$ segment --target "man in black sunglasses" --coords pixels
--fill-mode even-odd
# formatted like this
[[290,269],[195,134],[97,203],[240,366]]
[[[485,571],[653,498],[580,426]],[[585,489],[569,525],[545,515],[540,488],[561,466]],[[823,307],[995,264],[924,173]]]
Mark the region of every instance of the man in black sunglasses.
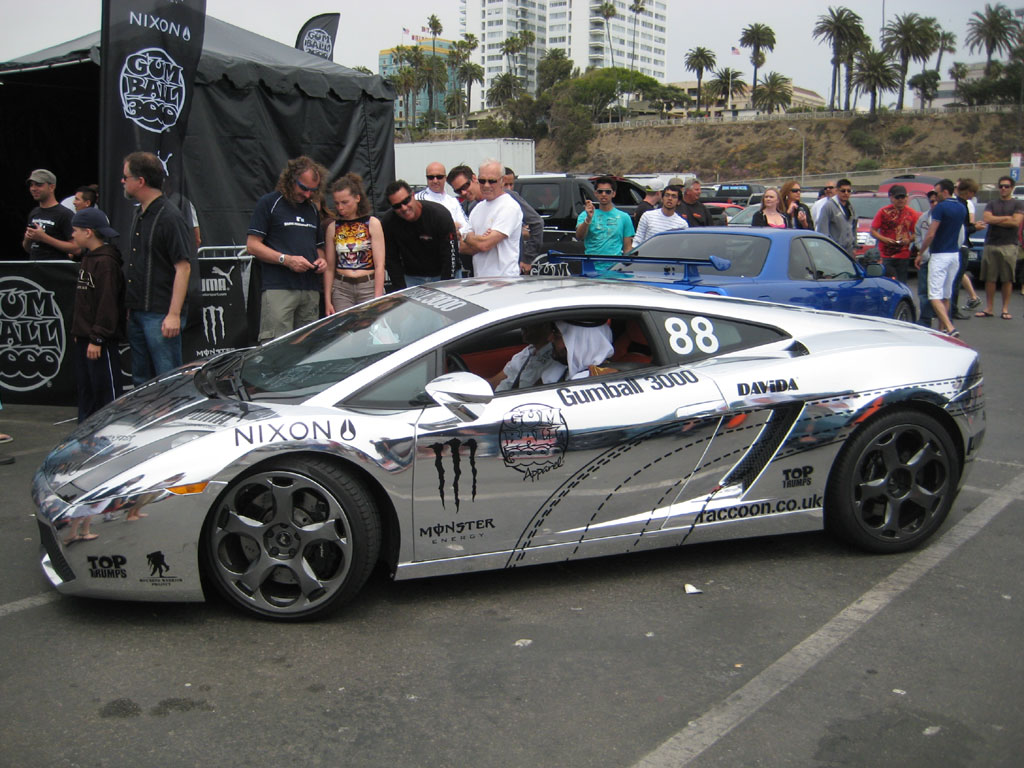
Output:
[[445,192],[446,175],[445,166],[439,162],[431,162],[426,168],[426,174],[427,188],[421,190],[415,194],[415,198],[420,201],[429,201],[442,205],[448,210],[458,229],[464,229],[468,224],[468,220],[457,198]]
[[385,193],[391,209],[380,217],[385,239],[386,267],[393,291],[438,280],[444,280],[459,276],[458,233],[451,215],[443,205],[414,197],[405,180],[396,180],[386,187]]
[[496,160],[488,160],[481,164],[476,181],[479,185],[481,200],[471,211],[469,217],[470,231],[464,234],[460,252],[473,255],[473,273],[475,277],[510,276],[520,275],[520,240],[524,214],[518,203],[505,193],[503,184],[504,166]]

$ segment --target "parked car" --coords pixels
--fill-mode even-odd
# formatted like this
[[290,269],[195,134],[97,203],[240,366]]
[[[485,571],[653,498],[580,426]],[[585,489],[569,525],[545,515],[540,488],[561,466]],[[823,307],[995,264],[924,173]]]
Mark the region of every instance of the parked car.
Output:
[[[386,295],[327,317],[258,347],[195,362],[137,388],[84,422],[45,459],[33,482],[44,574],[64,594],[128,600],[197,601],[209,590],[251,615],[288,620],[323,616],[352,599],[381,560],[395,580],[516,567],[734,538],[827,529],[867,551],[887,553],[911,550],[937,533],[986,432],[979,355],[963,343],[918,326],[601,280],[516,277],[441,282]],[[571,340],[550,342],[581,375],[495,393],[487,380],[523,348],[520,329],[558,321],[606,341],[597,348],[604,361],[591,372]],[[72,535],[83,519],[103,517],[102,533],[92,540]]]
[[709,201],[704,203],[711,214],[711,220],[713,225],[720,226],[728,225],[732,217],[743,211],[743,206],[731,203]]
[[[573,247],[577,218],[587,199],[596,200],[596,196],[591,178],[567,174],[537,174],[517,177],[514,188],[545,220],[545,242],[559,243],[562,248]],[[643,199],[644,191],[639,185],[627,179],[616,178],[616,193],[613,204],[631,216],[635,213],[636,205]],[[582,250],[582,244],[576,244],[577,249]]]
[[908,190],[908,195],[917,194],[925,195],[934,189],[935,184],[942,180],[940,177],[918,174],[904,174],[892,177],[884,181],[879,185],[878,192],[887,194],[890,187],[896,184],[902,185]]
[[643,283],[692,292],[739,297],[913,322],[917,316],[912,292],[905,284],[884,276],[881,264],[861,266],[829,238],[810,230],[759,228],[703,227],[666,232],[652,237],[618,260],[552,252],[535,264],[534,273],[559,273]]
[[751,195],[761,195],[765,191],[766,187],[760,184],[734,183],[719,184],[715,195],[709,198],[701,198],[706,202],[709,200],[717,202],[724,202],[733,203],[739,205],[746,205],[751,204]]

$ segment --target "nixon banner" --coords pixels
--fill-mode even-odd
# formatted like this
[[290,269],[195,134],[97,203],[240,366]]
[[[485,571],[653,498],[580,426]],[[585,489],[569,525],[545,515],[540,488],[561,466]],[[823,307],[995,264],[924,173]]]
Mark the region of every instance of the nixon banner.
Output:
[[131,225],[131,204],[120,195],[123,157],[134,151],[151,151],[161,159],[167,175],[163,191],[186,197],[184,186],[183,145],[198,63],[203,46],[206,0],[103,0],[101,39],[101,84],[100,157],[102,206],[107,212],[113,227],[124,234]]
[[296,40],[295,48],[324,58],[333,61],[334,48],[340,17],[340,13],[328,13],[313,17],[306,22],[300,30]]

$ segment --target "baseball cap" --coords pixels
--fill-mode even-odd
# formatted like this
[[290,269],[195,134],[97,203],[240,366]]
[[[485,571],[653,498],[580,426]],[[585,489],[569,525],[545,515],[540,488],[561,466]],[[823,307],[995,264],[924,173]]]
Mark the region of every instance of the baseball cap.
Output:
[[39,183],[52,184],[56,184],[57,180],[55,175],[51,171],[44,169],[35,169],[30,175],[27,180]]
[[75,213],[72,219],[72,227],[92,229],[103,238],[110,239],[118,236],[118,232],[111,227],[107,215],[101,210],[95,207],[87,207]]
[[682,177],[676,176],[669,180],[669,185],[681,186],[685,186],[685,181]]
[[907,195],[907,191],[906,187],[902,185],[897,184],[890,187],[888,194],[892,197],[899,195]]
[[666,184],[660,179],[654,179],[646,185],[645,189],[649,192],[656,192],[664,190]]

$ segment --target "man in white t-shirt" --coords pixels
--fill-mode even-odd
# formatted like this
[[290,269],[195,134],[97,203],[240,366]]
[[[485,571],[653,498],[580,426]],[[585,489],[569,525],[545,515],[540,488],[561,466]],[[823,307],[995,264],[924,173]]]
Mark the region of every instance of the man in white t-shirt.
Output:
[[822,190],[823,193],[816,202],[812,205],[811,210],[812,218],[815,224],[823,207],[836,195],[836,181],[827,181]]
[[689,227],[687,220],[677,213],[677,207],[681,197],[681,188],[676,185],[670,185],[662,191],[662,206],[643,213],[640,218],[632,244],[634,248],[656,234],[668,231],[685,229]]
[[523,219],[522,209],[503,189],[504,166],[497,161],[488,160],[481,164],[477,178],[483,200],[472,209],[469,218],[469,230],[463,238],[460,250],[473,256],[473,272],[475,277],[514,276],[519,275],[520,238]]
[[466,215],[457,198],[445,192],[446,174],[445,166],[439,162],[431,162],[426,168],[427,188],[415,193],[415,199],[422,201],[426,200],[443,205],[448,209],[458,230],[464,229],[468,224]]

